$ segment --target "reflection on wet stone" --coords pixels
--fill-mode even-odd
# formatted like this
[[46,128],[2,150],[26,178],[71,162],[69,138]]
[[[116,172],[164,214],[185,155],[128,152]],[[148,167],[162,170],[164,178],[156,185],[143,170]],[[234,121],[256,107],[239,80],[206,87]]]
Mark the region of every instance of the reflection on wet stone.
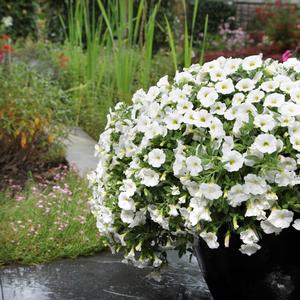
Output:
[[138,269],[132,266],[121,263],[121,257],[105,252],[93,257],[79,258],[75,260],[61,260],[44,265],[25,267],[8,267],[0,269],[0,275],[2,283],[2,300],[80,300],[101,299],[105,300],[124,299],[148,300],[155,299],[164,299],[207,300],[211,299],[205,283],[202,277],[196,260],[193,258],[190,264],[188,255],[178,260],[175,252],[170,252],[170,265],[162,272],[162,282],[157,282],[146,277],[150,270],[148,269]]

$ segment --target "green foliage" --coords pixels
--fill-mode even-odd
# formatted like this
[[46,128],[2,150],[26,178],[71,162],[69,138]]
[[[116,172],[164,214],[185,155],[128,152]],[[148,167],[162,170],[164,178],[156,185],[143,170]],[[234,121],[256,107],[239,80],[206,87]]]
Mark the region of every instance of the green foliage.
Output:
[[11,171],[15,171],[19,168],[26,171],[26,167],[41,161],[51,145],[58,140],[65,132],[65,125],[69,123],[70,112],[68,107],[69,103],[68,99],[57,85],[50,81],[44,78],[35,71],[31,70],[26,66],[22,64],[12,64],[0,66],[0,141],[2,145],[0,152],[0,166],[1,174]]
[[16,263],[29,264],[44,263],[59,258],[72,258],[82,255],[88,255],[103,248],[101,240],[97,232],[95,224],[95,218],[91,215],[87,201],[90,196],[90,192],[85,182],[72,172],[69,172],[65,175],[61,173],[57,183],[49,184],[46,188],[42,188],[37,182],[29,181],[24,191],[19,192],[13,197],[10,190],[0,193],[0,264]]
[[10,35],[13,39],[20,38],[25,38],[29,36],[33,38],[37,38],[37,27],[36,23],[38,8],[39,8],[38,1],[33,0],[29,1],[19,0],[6,0],[4,1],[0,1],[0,22],[3,17],[8,17],[8,16],[12,17],[13,25],[7,28],[5,33]]
[[[229,17],[236,15],[236,7],[231,3],[225,1],[219,0],[199,0],[199,6],[196,20],[195,31],[195,35],[198,39],[204,31],[205,27],[205,18],[207,14],[209,18],[208,27],[208,33],[217,33],[220,23],[225,20]],[[189,12],[189,20],[192,20],[193,8],[196,2],[195,0],[189,0],[188,3],[190,7]]]

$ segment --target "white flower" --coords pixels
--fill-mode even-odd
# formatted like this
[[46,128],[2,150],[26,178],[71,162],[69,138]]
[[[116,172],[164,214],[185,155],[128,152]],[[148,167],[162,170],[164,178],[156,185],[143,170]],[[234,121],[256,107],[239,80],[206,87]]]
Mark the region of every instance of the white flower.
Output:
[[275,121],[271,115],[267,114],[260,114],[262,115],[257,115],[254,120],[254,125],[260,129],[264,132],[268,132],[274,129],[275,125],[276,125]]
[[229,151],[224,153],[222,157],[222,162],[225,163],[224,166],[225,169],[230,172],[234,172],[240,170],[238,169],[242,168],[244,161],[243,155],[238,152],[239,151],[234,150],[233,151]]
[[156,186],[159,182],[159,174],[152,170],[147,168],[143,168],[139,173],[139,177],[141,178],[141,183],[149,187],[151,187]]
[[252,71],[262,66],[262,59],[261,55],[254,55],[245,58],[242,63],[242,68],[247,71]]
[[201,231],[200,237],[204,239],[204,240],[207,244],[209,248],[214,249],[218,248],[219,247],[219,243],[218,243],[216,234],[212,232],[208,232],[204,231],[202,233]]
[[242,202],[243,202],[247,201],[250,197],[249,195],[244,192],[244,188],[242,185],[238,184],[235,184],[228,192],[227,199],[229,204],[233,207],[240,206]]
[[233,81],[230,79],[226,79],[226,80],[219,82],[215,85],[216,91],[221,94],[230,94],[234,92],[234,88]]
[[280,228],[276,227],[269,222],[268,220],[263,220],[265,221],[261,221],[261,224],[260,222],[261,227],[266,234],[271,234],[273,233],[278,234],[283,230]]
[[236,89],[238,89],[240,91],[247,92],[253,90],[255,87],[255,81],[248,78],[244,78],[246,79],[241,79],[236,85]]
[[218,98],[218,95],[215,89],[207,87],[202,87],[197,94],[197,98],[203,106],[207,108],[208,107],[212,106]]
[[120,217],[122,221],[123,222],[129,224],[133,222],[134,216],[134,212],[130,210],[122,210],[120,216]]
[[149,151],[148,158],[148,163],[152,166],[156,168],[158,168],[164,163],[166,159],[166,155],[164,154],[163,150],[155,148],[150,153]]
[[132,181],[134,180],[128,179],[124,179],[123,182],[123,186],[121,188],[122,191],[124,192],[130,197],[134,195],[137,188],[136,189],[136,184]]
[[178,130],[180,127],[183,120],[183,119],[182,115],[178,112],[174,112],[167,115],[165,121],[167,129],[172,130]]
[[242,104],[245,99],[245,95],[242,93],[238,93],[234,94],[234,95],[232,99],[232,106],[236,106]]
[[300,136],[291,136],[290,139],[290,141],[294,149],[300,152]]
[[194,125],[197,127],[209,127],[211,122],[211,116],[208,112],[207,110],[201,109],[200,111],[196,111],[194,114]]
[[285,99],[284,95],[277,93],[274,93],[267,95],[263,104],[264,106],[273,107],[279,107],[284,103]]
[[186,160],[187,170],[190,172],[191,176],[197,176],[203,169],[202,165],[200,164],[202,163],[200,158],[196,156],[189,156]]
[[4,17],[3,16],[2,21],[3,26],[7,28],[12,26],[13,24],[13,18],[10,16],[6,16],[8,17]]
[[135,209],[135,205],[134,200],[127,195],[126,192],[122,192],[119,194],[118,201],[118,206],[124,210],[129,210],[134,211]]
[[192,102],[189,101],[185,99],[180,99],[177,103],[176,110],[177,108],[177,110],[180,114],[184,114],[187,111],[189,111],[193,109],[193,105]]
[[221,81],[226,79],[227,75],[227,72],[225,70],[221,69],[214,69],[213,71],[212,69],[209,73],[211,80],[215,82],[217,81]]
[[200,186],[200,191],[202,192],[203,196],[209,200],[213,200],[217,199],[221,197],[223,193],[220,186],[218,184],[212,183],[201,183]]
[[286,209],[277,209],[272,211],[268,218],[268,221],[274,226],[278,228],[284,229],[289,227],[291,222],[293,221],[293,217],[294,213],[293,212]]
[[300,114],[300,104],[296,104],[292,102],[286,102],[281,105],[278,110],[282,115],[289,116],[299,116]]
[[137,122],[137,129],[142,132],[146,132],[151,123],[151,122],[150,118],[144,115],[140,117]]
[[220,102],[215,102],[211,107],[210,112],[213,114],[223,115],[226,109],[226,105],[224,103]]
[[268,81],[266,81],[262,83],[261,88],[263,90],[268,93],[273,92],[278,88],[280,83],[278,82],[280,81],[270,80]]
[[300,103],[300,88],[295,88],[291,90],[290,94],[291,100],[297,103]]
[[262,248],[261,247],[261,246],[255,243],[251,244],[242,244],[240,249],[241,253],[245,254],[249,256],[253,255],[255,253]]
[[294,222],[292,226],[297,230],[300,230],[300,219],[296,219],[295,221],[294,219]]
[[240,237],[244,244],[251,244],[255,243],[259,241],[259,239],[257,235],[251,228],[245,230],[240,232]]
[[258,89],[256,89],[251,91],[250,91],[248,95],[247,94],[246,103],[258,103],[264,98],[265,94],[264,92]]
[[256,149],[262,153],[266,153],[270,154],[276,151],[277,151],[277,141],[275,137],[273,135],[269,134],[261,134],[256,137],[254,142],[253,145]]
[[225,63],[224,70],[229,74],[231,74],[237,71],[242,61],[242,59],[236,58],[229,58],[231,59],[227,59],[227,61]]
[[258,195],[266,193],[268,190],[268,186],[266,182],[263,178],[258,176],[254,174],[248,174],[248,175],[244,177],[245,184],[244,185],[244,189],[245,193],[249,194]]
[[210,131],[209,131],[212,138],[213,139],[220,138],[225,136],[225,132],[223,128],[223,124],[222,123],[218,118],[214,117],[211,122],[210,127]]

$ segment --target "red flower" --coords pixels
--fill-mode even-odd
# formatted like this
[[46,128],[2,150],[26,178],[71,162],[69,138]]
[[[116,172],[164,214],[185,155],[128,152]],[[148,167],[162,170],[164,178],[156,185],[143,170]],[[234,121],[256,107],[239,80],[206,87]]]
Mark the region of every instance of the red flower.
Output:
[[2,48],[3,49],[5,53],[10,53],[14,51],[14,48],[12,47],[8,44],[4,44]]
[[10,37],[8,36],[10,35],[4,34],[2,36],[2,40],[9,40]]

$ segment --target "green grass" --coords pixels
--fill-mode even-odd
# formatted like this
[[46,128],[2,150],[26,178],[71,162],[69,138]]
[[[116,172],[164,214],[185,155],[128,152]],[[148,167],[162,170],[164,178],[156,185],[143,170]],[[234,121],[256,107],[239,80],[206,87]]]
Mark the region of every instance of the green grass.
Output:
[[57,176],[61,176],[55,182],[42,184],[29,180],[24,189],[19,192],[19,187],[12,187],[5,192],[0,192],[0,265],[13,263],[32,264],[48,262],[57,258],[72,258],[82,255],[88,255],[100,250],[103,248],[96,224],[95,218],[91,215],[88,205],[88,200],[91,195],[86,182],[78,177],[73,171],[68,171],[61,169]]

